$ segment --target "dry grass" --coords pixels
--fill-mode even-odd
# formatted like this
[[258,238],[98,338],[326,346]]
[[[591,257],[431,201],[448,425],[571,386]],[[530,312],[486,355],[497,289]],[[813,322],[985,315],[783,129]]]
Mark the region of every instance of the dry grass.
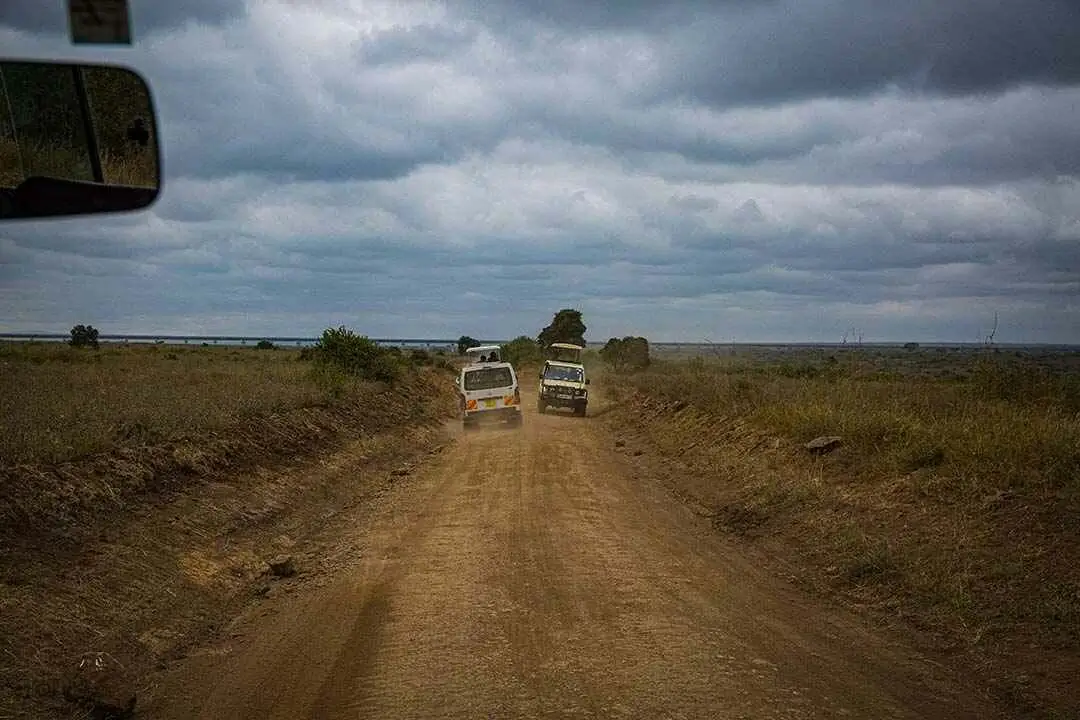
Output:
[[150,151],[146,150],[135,154],[119,155],[104,152],[102,160],[102,169],[106,184],[116,184],[143,187],[158,187],[160,181],[159,170],[155,157]]
[[58,344],[0,344],[0,387],[5,433],[0,436],[5,457],[33,464],[0,465],[0,717],[84,717],[60,698],[59,684],[85,651],[107,651],[142,678],[154,664],[205,637],[260,585],[264,559],[318,534],[329,517],[352,507],[391,482],[388,469],[431,449],[442,437],[441,420],[456,411],[456,393],[440,358],[400,360],[407,369],[393,385],[336,377],[329,385],[296,350],[173,346],[104,346],[99,350],[79,350]]
[[[92,175],[84,152],[58,147],[41,147],[25,148],[20,157],[18,145],[10,138],[0,138],[0,187],[15,187],[24,180],[27,175],[38,175],[90,180]],[[143,187],[157,187],[160,182],[155,154],[149,148],[141,151],[122,155],[105,152],[101,163],[106,184],[119,184]],[[23,158],[29,158],[33,163],[28,167],[23,167]]]
[[[1025,673],[1043,678],[1041,705],[1062,712],[1080,711],[1080,696],[1064,690],[1069,673],[1080,672],[1080,410],[1080,353],[1029,356],[971,351],[964,353],[807,352],[763,361],[738,356],[661,362],[647,372],[626,377],[622,383],[637,393],[626,415],[644,415],[637,425],[684,474],[683,484],[713,509],[717,527],[785,549],[796,566],[813,569],[811,582],[838,589],[895,617],[902,617],[943,644],[981,656],[1004,684]],[[809,455],[801,445],[819,435],[841,435],[841,449],[822,457]]]
[[986,356],[970,356],[953,359],[953,372],[942,377],[924,373],[905,357],[906,370],[870,368],[857,356],[838,363],[791,362],[760,364],[722,360],[664,364],[631,380],[637,387],[659,397],[686,401],[710,414],[734,413],[763,429],[801,443],[820,435],[841,435],[857,460],[847,471],[875,478],[905,475],[925,468],[952,498],[959,492],[979,496],[1019,488],[1052,493],[1080,494],[1080,355],[1076,356],[1075,369],[1051,370],[1040,364]]
[[156,442],[182,433],[223,428],[251,416],[324,403],[325,395],[309,375],[310,363],[298,362],[297,350],[257,350],[250,348],[103,345],[99,350],[84,350],[53,343],[0,343],[0,412],[5,430],[0,436],[0,464],[65,461],[122,444],[142,444]]
[[4,425],[3,460],[0,464],[0,567],[4,565],[5,552],[18,543],[28,555],[61,542],[77,544],[94,533],[98,522],[207,480],[228,478],[264,464],[274,465],[317,453],[376,428],[402,427],[434,421],[456,411],[456,397],[445,367],[400,358],[401,371],[392,385],[317,372],[322,366],[300,361],[300,351],[202,347],[122,346],[93,350],[34,343],[0,346]]

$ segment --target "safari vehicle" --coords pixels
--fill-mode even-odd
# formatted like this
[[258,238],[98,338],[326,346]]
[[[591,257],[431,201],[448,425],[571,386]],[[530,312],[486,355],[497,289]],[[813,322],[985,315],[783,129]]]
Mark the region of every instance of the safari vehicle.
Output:
[[160,161],[154,108],[148,86],[136,72],[119,66],[0,60],[0,220],[93,214],[143,209],[156,201],[160,187]]
[[461,409],[464,427],[469,430],[482,422],[505,422],[515,425],[520,425],[522,421],[520,391],[516,374],[512,365],[508,363],[496,361],[470,364],[461,370],[458,383],[461,401]]
[[549,360],[544,365],[539,375],[538,410],[542,415],[549,408],[571,408],[576,416],[584,416],[587,412],[589,379],[585,375],[585,369],[582,364]]

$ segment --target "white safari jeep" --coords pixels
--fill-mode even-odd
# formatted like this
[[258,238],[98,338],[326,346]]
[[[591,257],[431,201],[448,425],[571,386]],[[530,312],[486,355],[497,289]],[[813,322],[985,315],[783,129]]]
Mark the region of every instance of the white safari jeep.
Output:
[[484,362],[472,362],[461,370],[458,383],[463,424],[466,429],[474,427],[480,422],[491,421],[504,421],[514,425],[520,425],[522,421],[520,393],[517,376],[511,363],[500,362],[496,353],[494,361],[489,354],[484,354]]
[[589,382],[585,375],[585,370],[583,364],[551,360],[547,360],[541,370],[538,399],[538,411],[543,414],[547,408],[571,408],[577,416],[584,416],[587,410],[588,398],[587,386]]

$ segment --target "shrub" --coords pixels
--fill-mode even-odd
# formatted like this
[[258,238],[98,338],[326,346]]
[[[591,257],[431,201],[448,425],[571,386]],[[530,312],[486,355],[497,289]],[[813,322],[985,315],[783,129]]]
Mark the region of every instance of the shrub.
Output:
[[327,328],[316,344],[313,351],[316,364],[323,367],[332,366],[346,374],[368,380],[392,382],[399,377],[400,367],[390,349],[382,347],[368,337],[356,334],[343,326],[337,328]]
[[354,387],[354,383],[349,382],[352,378],[337,365],[330,363],[317,363],[312,366],[310,376],[325,398],[334,402],[341,401],[346,395],[350,387]]
[[261,350],[272,350],[277,349],[273,342],[263,339],[256,344],[255,348]]
[[518,367],[525,363],[539,363],[542,357],[541,350],[539,343],[531,337],[522,335],[500,347],[500,356],[503,361],[511,363],[514,367]]
[[99,348],[99,331],[91,325],[84,325],[80,324],[74,326],[70,332],[71,338],[69,342],[72,347],[89,347],[95,349]]

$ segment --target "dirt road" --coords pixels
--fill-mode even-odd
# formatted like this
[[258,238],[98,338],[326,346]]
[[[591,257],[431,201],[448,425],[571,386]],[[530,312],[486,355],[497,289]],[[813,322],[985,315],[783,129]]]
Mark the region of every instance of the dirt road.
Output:
[[994,718],[948,670],[926,660],[846,613],[818,606],[762,570],[656,483],[629,472],[634,459],[618,451],[597,420],[537,414],[530,403],[523,429],[493,429],[459,434],[455,442],[382,498],[364,526],[341,528],[335,573],[252,607],[222,638],[165,672],[139,713],[146,718],[530,718],[537,717],[732,718]]

